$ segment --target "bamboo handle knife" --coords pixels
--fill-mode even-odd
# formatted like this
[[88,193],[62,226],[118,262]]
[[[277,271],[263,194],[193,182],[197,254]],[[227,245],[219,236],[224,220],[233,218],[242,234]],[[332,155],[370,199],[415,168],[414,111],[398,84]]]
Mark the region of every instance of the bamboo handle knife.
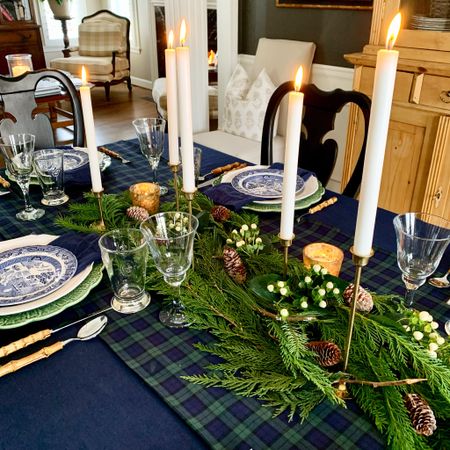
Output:
[[300,223],[304,217],[314,214],[332,205],[338,201],[337,197],[333,197],[329,199],[320,203],[314,207],[311,208],[305,213],[296,218],[296,223]]
[[20,359],[11,361],[4,365],[0,367],[0,377],[14,372],[26,366],[42,359],[48,358],[48,357],[62,349],[64,347],[64,343],[61,341],[51,345],[52,346],[45,347],[36,352],[25,357]]
[[0,358],[8,355],[14,352],[24,348],[36,342],[43,340],[47,338],[52,334],[52,330],[48,329],[45,329],[16,341],[9,344],[0,348]]
[[313,214],[320,211],[325,208],[332,205],[337,202],[337,197],[333,197],[319,204],[314,207],[309,209],[308,212],[309,214]]

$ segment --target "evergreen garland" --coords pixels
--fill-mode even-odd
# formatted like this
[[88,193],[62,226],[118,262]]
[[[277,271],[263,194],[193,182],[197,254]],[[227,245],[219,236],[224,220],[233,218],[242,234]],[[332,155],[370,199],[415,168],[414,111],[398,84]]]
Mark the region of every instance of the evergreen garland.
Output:
[[[242,225],[258,223],[257,215],[232,213],[228,222],[216,222],[209,213],[214,203],[199,193],[192,204],[201,224],[195,247],[195,271],[190,270],[180,292],[168,286],[150,260],[147,278],[147,289],[159,292],[168,302],[179,295],[193,329],[208,330],[213,340],[195,345],[200,350],[219,357],[220,361],[205,367],[205,373],[184,377],[188,381],[208,387],[223,387],[243,396],[258,398],[278,415],[286,411],[290,419],[306,419],[311,411],[324,400],[345,407],[345,401],[337,389],[339,381],[348,380],[347,388],[351,396],[385,436],[389,447],[398,450],[448,448],[450,436],[448,424],[450,417],[450,345],[448,341],[439,348],[439,359],[432,359],[424,346],[405,331],[404,321],[408,311],[396,296],[373,294],[374,308],[369,314],[356,313],[348,373],[339,372],[339,366],[324,368],[317,363],[314,352],[307,347],[307,342],[320,340],[332,342],[344,350],[350,310],[338,296],[323,309],[312,304],[305,312],[292,297],[304,295],[304,276],[311,276],[316,284],[307,292],[312,296],[330,280],[341,290],[346,286],[342,281],[308,271],[297,258],[289,260],[289,293],[284,297],[260,288],[279,281],[283,270],[283,257],[271,244],[277,238],[264,236],[264,249],[256,253],[241,253],[247,269],[249,282],[239,286],[225,273],[221,257],[223,248],[233,229],[240,229]],[[406,393],[417,393],[430,404],[437,419],[437,431],[429,438],[418,435],[412,426],[404,401]],[[97,220],[95,199],[88,193],[85,204],[71,205],[69,215],[58,219],[59,225],[82,231],[92,231],[89,225]],[[130,203],[125,195],[104,195],[103,200],[107,229],[130,224],[124,213]],[[376,387],[365,384],[351,384],[360,380],[371,382],[393,382],[398,384]],[[402,384],[402,380],[418,379],[427,379],[419,384]],[[172,210],[175,204],[162,204],[162,210]],[[280,315],[283,308],[292,316]],[[181,209],[187,206],[181,196]],[[302,321],[306,315],[310,320]]]

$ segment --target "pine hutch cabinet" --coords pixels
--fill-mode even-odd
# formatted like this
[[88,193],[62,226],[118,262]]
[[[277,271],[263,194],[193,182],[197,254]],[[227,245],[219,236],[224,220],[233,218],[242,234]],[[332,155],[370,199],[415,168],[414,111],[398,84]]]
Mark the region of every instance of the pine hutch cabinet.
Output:
[[[403,13],[402,28],[394,48],[400,51],[379,202],[379,206],[395,212],[422,211],[443,216],[450,220],[450,0],[375,0],[371,27],[370,40],[361,53],[349,54],[344,57],[355,66],[353,88],[371,96],[372,92],[377,50],[384,47],[388,26],[399,9]],[[342,186],[346,184],[351,174],[358,155],[352,150],[359,148],[362,120],[355,109],[351,108]]]
[[8,65],[5,56],[9,54],[28,53],[32,55],[33,67],[35,70],[45,68],[46,66],[41,37],[40,26],[36,23],[32,0],[0,0],[0,74],[8,74]]

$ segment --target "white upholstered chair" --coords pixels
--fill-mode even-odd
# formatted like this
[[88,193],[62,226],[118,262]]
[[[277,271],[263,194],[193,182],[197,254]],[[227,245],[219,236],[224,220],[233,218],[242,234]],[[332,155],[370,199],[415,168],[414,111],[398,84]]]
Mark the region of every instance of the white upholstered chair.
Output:
[[[253,64],[249,71],[250,82],[254,81],[264,68],[276,87],[286,81],[294,79],[298,67],[302,64],[304,72],[303,83],[308,82],[316,46],[311,42],[307,42],[288,40],[260,38]],[[195,142],[251,162],[259,163],[260,155],[261,138],[258,140],[250,139],[218,129],[214,131],[195,134],[193,138]],[[273,161],[282,161],[284,156],[285,137],[287,118],[287,99],[284,99],[280,107],[277,133],[273,142]]]
[[53,59],[50,63],[51,68],[69,72],[75,76],[80,77],[82,65],[86,67],[88,74],[88,81],[98,86],[104,86],[107,99],[109,99],[110,91],[110,86],[126,81],[130,92],[132,88],[130,76],[130,42],[129,38],[130,22],[126,17],[119,16],[107,10],[102,10],[83,18],[79,28],[79,45],[64,52],[65,57]]

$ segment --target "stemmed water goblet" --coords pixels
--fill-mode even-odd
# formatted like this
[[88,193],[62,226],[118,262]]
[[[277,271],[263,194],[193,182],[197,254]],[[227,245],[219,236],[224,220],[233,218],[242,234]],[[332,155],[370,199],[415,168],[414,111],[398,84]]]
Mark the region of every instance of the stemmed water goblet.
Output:
[[6,166],[9,172],[14,178],[23,193],[25,205],[25,209],[17,213],[16,216],[19,220],[30,221],[41,218],[46,212],[42,209],[37,209],[32,206],[30,202],[29,191],[29,186],[32,170],[33,172],[33,160],[35,139],[35,135],[24,133],[19,134],[6,135],[0,139],[0,149],[5,160]]
[[[161,156],[164,148],[165,132],[166,121],[161,118],[137,118],[132,123],[135,129],[139,140],[141,152],[148,161],[153,172],[153,182],[157,184],[157,172]],[[168,191],[168,187],[160,185],[160,195],[165,195]]]
[[[165,212],[153,215],[141,224],[140,228],[145,237],[158,270],[163,276],[166,283],[178,289],[180,295],[180,287],[192,262],[194,238],[199,223],[195,216],[182,212]],[[184,307],[179,298],[174,300],[171,305],[160,312],[159,319],[166,326],[172,328],[179,328],[187,326],[188,322],[184,312]]]
[[397,259],[398,265],[402,272],[402,278],[406,287],[405,300],[407,306],[412,306],[415,292],[437,268],[446,249],[450,241],[450,222],[438,216],[424,213],[408,213],[399,215],[394,218],[394,225],[397,241]]

